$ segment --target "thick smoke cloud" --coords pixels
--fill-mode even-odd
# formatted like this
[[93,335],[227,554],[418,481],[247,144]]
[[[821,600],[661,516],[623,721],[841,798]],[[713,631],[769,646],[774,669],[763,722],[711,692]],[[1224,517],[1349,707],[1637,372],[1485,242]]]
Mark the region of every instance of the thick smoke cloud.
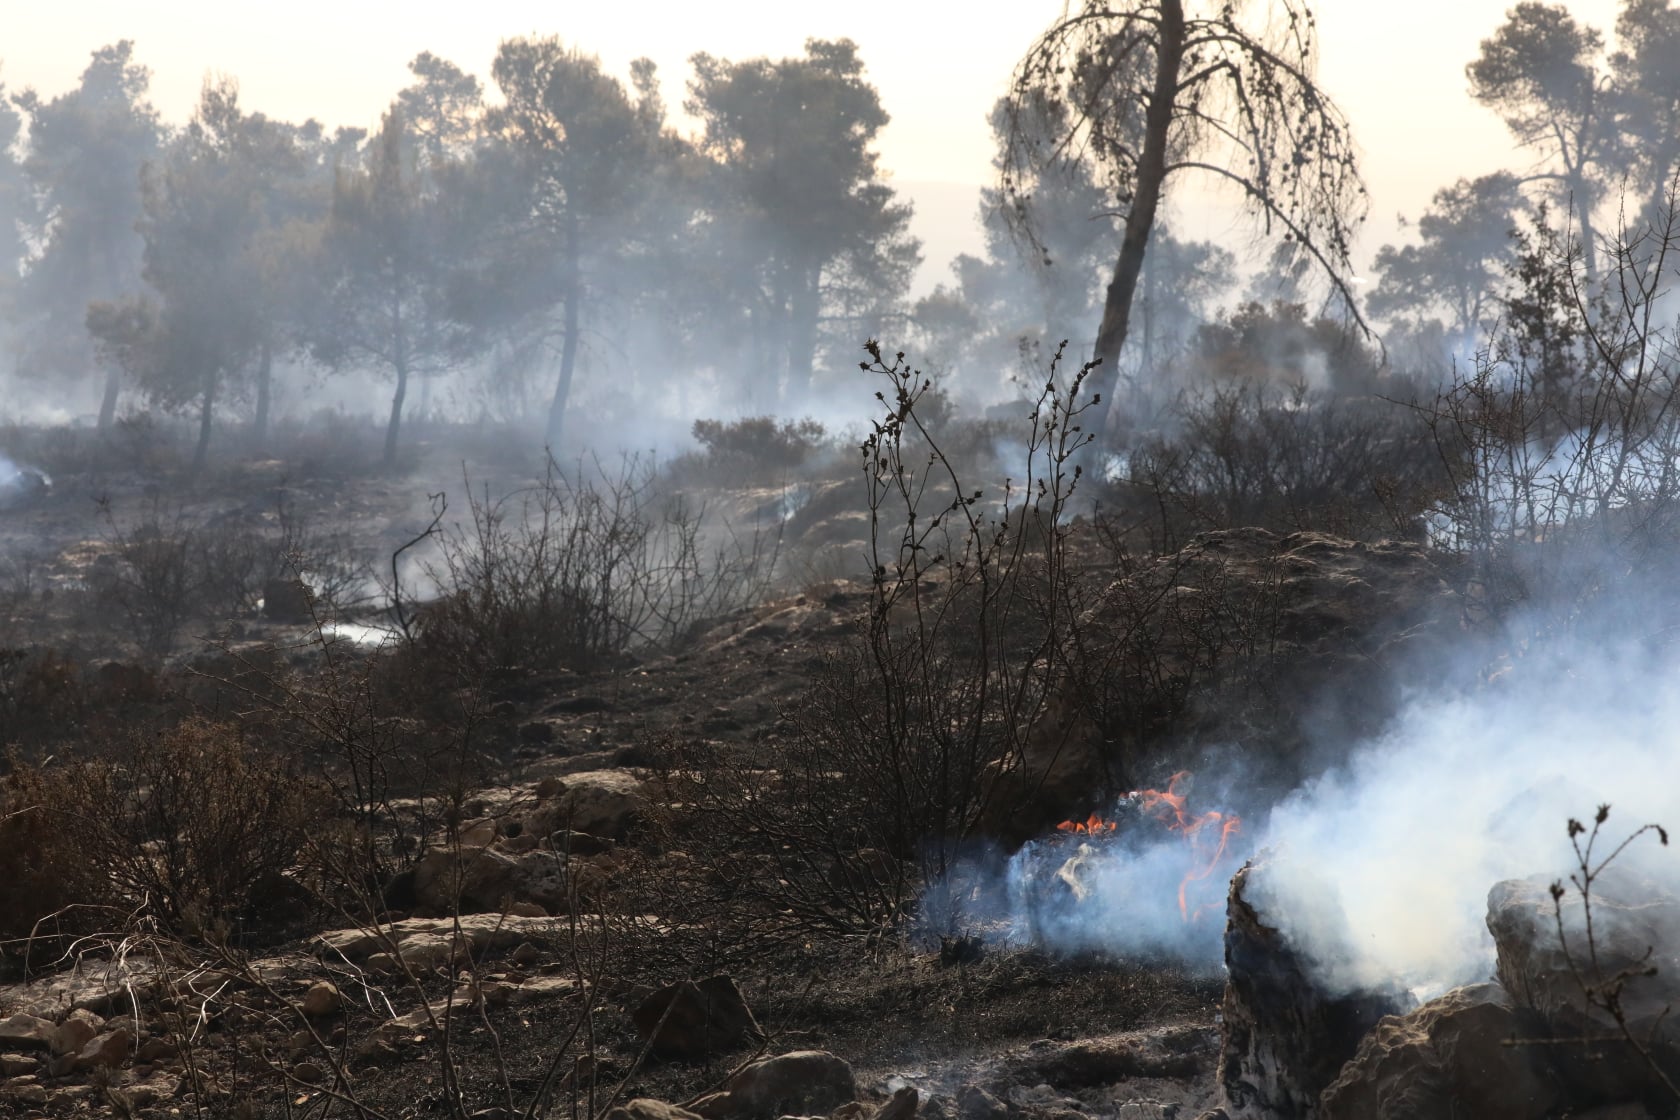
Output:
[[[1345,988],[1397,980],[1413,986],[1447,985],[1484,978],[1492,969],[1492,944],[1484,924],[1488,889],[1498,880],[1540,874],[1564,879],[1575,865],[1564,827],[1571,816],[1588,822],[1599,803],[1614,806],[1606,834],[1615,841],[1643,823],[1680,821],[1680,761],[1676,754],[1676,727],[1680,725],[1680,679],[1671,658],[1635,643],[1573,643],[1539,654],[1473,694],[1457,697],[1415,696],[1383,737],[1356,750],[1348,764],[1289,796],[1270,813],[1260,841],[1278,854],[1269,898],[1254,900],[1319,966],[1328,985]],[[1626,858],[1646,872],[1676,882],[1680,861],[1654,843],[1633,847]]]
[[[1535,651],[1487,682],[1447,694],[1414,694],[1382,736],[1357,745],[1327,745],[1346,761],[1251,818],[1212,877],[1190,886],[1191,921],[1179,913],[1176,890],[1194,861],[1185,840],[1119,804],[1117,839],[1092,841],[1070,868],[1085,897],[1057,876],[1079,845],[1060,836],[1030,843],[1009,861],[1000,894],[1008,900],[1007,937],[1060,951],[1169,956],[1212,973],[1221,966],[1224,888],[1229,876],[1250,852],[1268,851],[1269,874],[1255,879],[1250,900],[1317,967],[1319,980],[1333,992],[1399,983],[1423,994],[1490,976],[1494,949],[1485,925],[1488,890],[1499,880],[1539,875],[1566,879],[1575,866],[1565,824],[1572,817],[1588,822],[1600,803],[1613,806],[1601,855],[1643,823],[1680,824],[1680,673],[1670,652],[1605,636]],[[1632,846],[1620,862],[1660,881],[1680,885],[1680,854],[1651,840]],[[1198,774],[1197,811],[1240,802],[1244,780],[1229,767]],[[1459,680],[1476,682],[1483,668],[1466,653]]]

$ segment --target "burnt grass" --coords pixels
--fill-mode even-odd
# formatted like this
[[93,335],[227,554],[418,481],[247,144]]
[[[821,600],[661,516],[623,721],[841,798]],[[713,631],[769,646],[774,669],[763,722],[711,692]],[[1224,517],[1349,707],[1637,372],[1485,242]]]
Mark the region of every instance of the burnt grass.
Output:
[[[1051,955],[1037,949],[972,945],[957,952],[899,930],[879,935],[784,937],[727,963],[766,1035],[765,1043],[696,1063],[646,1061],[627,1013],[656,986],[714,969],[669,944],[606,979],[585,1033],[596,1100],[645,1096],[683,1102],[714,1086],[754,1053],[825,1048],[852,1063],[865,1096],[880,1099],[885,1078],[914,1066],[951,1092],[984,1076],[1000,1054],[1029,1043],[1183,1024],[1212,1026],[1223,982],[1170,961]],[[140,470],[58,475],[52,495],[0,513],[0,543],[35,566],[3,602],[4,645],[26,666],[60,657],[63,695],[39,703],[15,690],[6,696],[15,764],[114,724],[162,727],[188,713],[240,719],[240,698],[214,686],[231,655],[277,647],[306,672],[314,655],[310,628],[249,612],[213,623],[191,618],[170,652],[142,649],[110,600],[99,598],[95,574],[143,521],[270,530],[279,501],[316,531],[338,534],[336,546],[380,564],[426,520],[425,488],[412,478],[369,476],[280,456],[186,482]],[[837,649],[858,639],[868,585],[810,569],[760,602],[708,619],[668,649],[639,651],[584,666],[502,670],[476,686],[478,772],[491,784],[618,767],[651,773],[671,739],[698,740],[753,755],[771,751],[786,732],[784,718]],[[578,1024],[579,996],[460,1014],[448,1031],[462,1097],[475,1108],[501,1104],[503,1076],[521,1107],[542,1082],[544,1069]],[[206,1044],[228,1056],[220,1074],[251,1115],[288,1115],[284,1095],[311,1091],[301,1084],[281,1085],[258,1052],[283,1053],[296,1024],[262,1013],[258,1004],[213,1020]],[[446,1074],[438,1059],[439,1040],[425,1030],[351,1059],[359,1098],[396,1116],[447,1112]],[[324,911],[282,910],[285,920],[246,934],[238,948],[251,956],[312,954],[311,933],[346,924]],[[332,1025],[327,1035],[347,1056],[382,1020],[364,1007]],[[498,950],[476,963],[485,975],[527,975]],[[562,938],[547,949],[543,971],[567,972]],[[449,982],[433,975],[424,984],[439,999]],[[586,1077],[575,1084],[582,1109],[591,1087]],[[639,885],[645,897],[659,898],[658,881]],[[448,469],[438,455],[428,466],[440,477]],[[476,477],[510,469],[493,462]]]

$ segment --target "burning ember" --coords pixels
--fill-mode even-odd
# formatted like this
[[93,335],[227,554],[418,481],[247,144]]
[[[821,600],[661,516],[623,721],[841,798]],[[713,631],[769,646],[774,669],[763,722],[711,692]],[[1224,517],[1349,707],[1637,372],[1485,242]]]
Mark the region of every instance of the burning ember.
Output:
[[1117,822],[1105,821],[1096,813],[1092,813],[1085,822],[1064,821],[1056,826],[1059,831],[1077,835],[1087,835],[1091,836],[1114,832],[1117,827]]
[[[1186,922],[1198,918],[1206,906],[1199,906],[1192,912],[1188,897],[1191,884],[1207,879],[1225,856],[1232,837],[1240,831],[1240,816],[1213,811],[1192,815],[1188,808],[1191,775],[1187,770],[1172,774],[1166,791],[1147,789],[1129,792],[1123,800],[1137,807],[1140,812],[1185,838],[1191,854],[1191,865],[1179,884],[1177,898],[1180,914]],[[1057,830],[1070,836],[1090,838],[1115,834],[1119,822],[1105,819],[1093,812],[1085,821],[1066,820],[1057,825]]]

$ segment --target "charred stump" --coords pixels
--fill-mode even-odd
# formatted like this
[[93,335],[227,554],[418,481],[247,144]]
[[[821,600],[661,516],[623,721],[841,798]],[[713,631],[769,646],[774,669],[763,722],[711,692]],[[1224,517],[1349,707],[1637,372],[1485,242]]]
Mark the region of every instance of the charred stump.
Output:
[[1225,947],[1227,983],[1223,1004],[1223,1038],[1218,1077],[1225,1111],[1230,1120],[1310,1120],[1317,1115],[1319,1097],[1357,1050],[1362,1038],[1383,1016],[1404,1012],[1409,1002],[1400,991],[1361,991],[1335,996],[1322,989],[1309,965],[1278,929],[1267,924],[1243,894],[1252,876],[1264,872],[1265,863],[1251,860],[1233,878],[1229,894]]

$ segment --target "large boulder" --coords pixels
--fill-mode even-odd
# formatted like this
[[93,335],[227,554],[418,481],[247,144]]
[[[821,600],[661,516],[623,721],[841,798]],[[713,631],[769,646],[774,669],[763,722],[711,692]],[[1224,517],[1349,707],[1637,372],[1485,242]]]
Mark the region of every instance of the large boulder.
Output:
[[520,828],[540,837],[547,837],[563,829],[591,836],[623,841],[638,829],[646,819],[650,804],[640,779],[628,771],[615,769],[590,771],[545,779],[537,788],[538,804],[522,815]]
[[1385,1017],[1361,1042],[1357,1053],[1322,1095],[1319,1120],[1452,1120],[1469,1115],[1481,1120],[1544,1120],[1559,1103],[1558,1085],[1547,1067],[1545,1047],[1512,1045],[1513,1040],[1534,1037],[1535,1025],[1530,1014],[1515,1006],[1504,988],[1495,982],[1456,988],[1402,1016]]
[[1398,991],[1327,992],[1316,978],[1317,972],[1278,929],[1269,924],[1244,893],[1265,874],[1266,864],[1259,858],[1240,869],[1230,884],[1225,949],[1227,981],[1222,1010],[1222,1046],[1217,1074],[1224,1110],[1230,1120],[1314,1120],[1321,1094],[1336,1077],[1367,1031],[1385,1016],[1408,1010],[1410,998]]
[[722,1091],[709,1094],[694,1102],[693,1110],[709,1120],[729,1120],[826,1113],[856,1098],[856,1082],[849,1064],[827,1051],[796,1051],[750,1063],[729,1078]]
[[650,1041],[654,1055],[663,1059],[700,1060],[737,1048],[747,1041],[762,1038],[762,1033],[733,978],[721,974],[697,982],[683,981],[656,991],[632,1011],[632,1021],[643,1041]]
[[[1496,946],[1498,978],[1518,1005],[1535,1011],[1554,1066],[1576,1105],[1637,1100],[1662,1101],[1666,1090],[1659,1073],[1680,1084],[1680,897],[1660,885],[1614,867],[1594,880],[1591,909],[1593,935],[1589,943],[1579,892],[1566,887],[1560,900],[1554,902],[1551,880],[1541,877],[1500,882],[1490,890],[1487,923]],[[1622,1022],[1608,1007],[1603,995],[1614,985]],[[1557,908],[1560,902],[1567,945],[1559,937]]]

